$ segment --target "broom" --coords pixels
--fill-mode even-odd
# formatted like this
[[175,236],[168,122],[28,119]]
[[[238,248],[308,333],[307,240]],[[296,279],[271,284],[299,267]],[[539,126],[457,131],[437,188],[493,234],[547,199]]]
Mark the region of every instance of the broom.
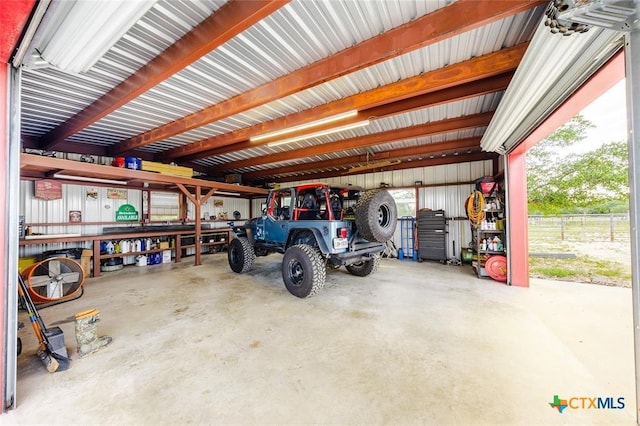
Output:
[[28,313],[31,324],[39,343],[39,347],[37,354],[49,372],[63,371],[69,368],[70,364],[70,359],[59,354],[54,351],[46,335],[47,330],[42,319],[39,314],[28,292],[28,288],[21,275],[22,274],[18,274],[19,285],[18,290],[19,295]]

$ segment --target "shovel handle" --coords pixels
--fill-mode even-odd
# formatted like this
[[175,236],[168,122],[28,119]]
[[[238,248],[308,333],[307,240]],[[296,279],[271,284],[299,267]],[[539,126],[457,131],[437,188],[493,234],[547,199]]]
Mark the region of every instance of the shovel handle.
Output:
[[46,347],[47,340],[43,332],[37,316],[35,312],[35,308],[32,303],[32,302],[26,294],[23,288],[24,283],[20,275],[19,278],[18,294],[22,299],[28,313],[30,322],[37,338],[41,348]]

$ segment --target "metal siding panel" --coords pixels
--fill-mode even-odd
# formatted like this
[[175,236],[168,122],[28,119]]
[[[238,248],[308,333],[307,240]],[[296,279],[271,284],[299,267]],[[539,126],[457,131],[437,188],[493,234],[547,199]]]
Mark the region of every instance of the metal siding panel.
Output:
[[[214,195],[204,204],[201,210],[204,218],[207,220],[209,216],[216,215],[218,218],[221,212],[227,212],[229,222],[230,221],[234,221],[233,216],[233,211],[240,211],[242,220],[248,219],[249,211],[249,201],[245,199],[232,197],[223,197]],[[219,207],[214,206],[215,200],[220,200],[223,202],[223,206]],[[223,221],[215,225],[218,227],[227,227],[226,221]]]
[[265,197],[262,197],[258,198],[253,198],[252,201],[251,206],[252,204],[251,216],[250,218],[260,217],[262,213],[262,204],[265,200]]

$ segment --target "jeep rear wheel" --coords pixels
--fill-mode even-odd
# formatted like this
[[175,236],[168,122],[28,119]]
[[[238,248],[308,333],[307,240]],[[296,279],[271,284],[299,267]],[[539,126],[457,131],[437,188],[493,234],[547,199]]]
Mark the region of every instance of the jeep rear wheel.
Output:
[[288,291],[295,296],[302,298],[310,297],[318,293],[324,287],[326,276],[326,269],[323,259],[317,249],[305,244],[291,246],[286,251],[283,258],[282,267],[282,274],[284,283]]
[[231,269],[237,273],[243,273],[248,271],[252,268],[255,258],[254,249],[246,237],[237,237],[230,241],[228,249],[228,262]]
[[378,269],[380,262],[380,255],[376,255],[368,260],[346,266],[347,271],[351,274],[357,276],[364,277],[369,275],[373,273]]
[[355,206],[355,220],[357,228],[361,236],[365,239],[372,242],[385,242],[389,240],[393,237],[396,228],[397,220],[397,208],[394,199],[388,191],[384,190],[373,190],[364,192],[360,197]]

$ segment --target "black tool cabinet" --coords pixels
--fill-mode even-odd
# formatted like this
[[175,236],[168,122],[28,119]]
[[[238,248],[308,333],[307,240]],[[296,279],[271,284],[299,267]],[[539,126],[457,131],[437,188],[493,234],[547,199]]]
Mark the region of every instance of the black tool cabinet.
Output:
[[445,263],[447,259],[446,252],[446,222],[444,210],[432,210],[430,211],[419,211],[417,217],[418,245],[418,258],[426,260],[437,260]]

